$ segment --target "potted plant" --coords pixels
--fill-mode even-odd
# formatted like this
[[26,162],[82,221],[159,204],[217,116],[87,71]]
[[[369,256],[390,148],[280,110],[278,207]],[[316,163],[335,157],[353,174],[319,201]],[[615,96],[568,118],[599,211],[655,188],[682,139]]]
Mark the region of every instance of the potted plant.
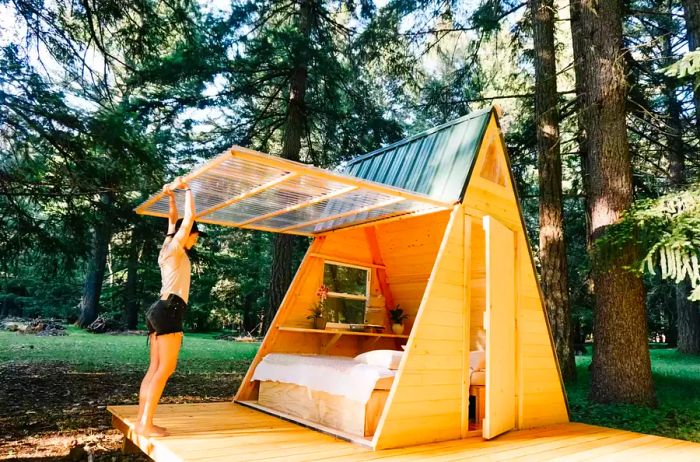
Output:
[[325,304],[327,296],[329,290],[326,286],[322,284],[317,292],[317,296],[319,296],[319,300],[313,307],[309,309],[310,315],[306,318],[313,321],[313,327],[316,329],[324,330],[326,326],[327,321],[326,316],[326,309]]
[[394,309],[390,309],[389,313],[392,324],[392,330],[396,335],[400,335],[404,333],[404,328],[403,321],[408,317],[401,308],[397,305]]

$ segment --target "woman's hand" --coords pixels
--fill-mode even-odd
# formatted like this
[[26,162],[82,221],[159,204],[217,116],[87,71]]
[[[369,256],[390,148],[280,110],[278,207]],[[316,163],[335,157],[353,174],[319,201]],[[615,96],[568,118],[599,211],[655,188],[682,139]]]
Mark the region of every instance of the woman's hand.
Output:
[[185,180],[181,177],[177,177],[171,184],[172,184],[174,188],[185,189],[189,188],[189,186]]
[[162,190],[163,194],[169,197],[174,197],[174,192],[171,185],[169,184],[165,184],[167,185],[164,185]]

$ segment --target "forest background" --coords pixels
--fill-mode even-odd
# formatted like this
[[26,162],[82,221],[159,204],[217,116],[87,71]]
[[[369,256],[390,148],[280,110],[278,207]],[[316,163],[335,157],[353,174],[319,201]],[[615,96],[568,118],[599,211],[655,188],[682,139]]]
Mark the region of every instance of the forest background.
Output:
[[[600,402],[654,403],[655,398],[650,369],[648,343],[660,343],[686,354],[700,354],[700,269],[698,265],[698,149],[700,130],[700,51],[700,4],[695,0],[559,1],[310,0],[209,2],[186,0],[123,2],[115,0],[1,0],[0,15],[0,316],[57,317],[85,328],[100,315],[133,330],[143,323],[143,313],[161,288],[156,258],[166,225],[163,220],[137,216],[132,209],[169,180],[234,144],[322,167],[336,168],[350,158],[497,102],[504,109],[503,126],[564,378],[575,381],[574,346],[594,341],[591,393]],[[224,329],[262,336],[308,243],[306,239],[210,225],[194,256],[192,290],[185,328],[200,332]]]

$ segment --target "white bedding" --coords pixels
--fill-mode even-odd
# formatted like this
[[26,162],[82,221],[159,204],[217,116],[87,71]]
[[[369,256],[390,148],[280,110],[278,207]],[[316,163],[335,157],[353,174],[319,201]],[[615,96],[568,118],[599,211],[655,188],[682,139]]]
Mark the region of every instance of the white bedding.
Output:
[[395,375],[395,371],[383,367],[365,364],[348,357],[292,354],[272,353],[265,356],[257,366],[251,380],[274,381],[299,385],[315,390],[343,396],[351,400],[360,402],[364,405],[368,401],[379,379]]

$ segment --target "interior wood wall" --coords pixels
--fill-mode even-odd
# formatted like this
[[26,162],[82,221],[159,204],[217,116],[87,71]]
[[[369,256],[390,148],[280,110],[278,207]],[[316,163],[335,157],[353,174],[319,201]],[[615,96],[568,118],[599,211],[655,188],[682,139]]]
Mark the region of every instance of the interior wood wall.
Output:
[[387,280],[395,303],[399,304],[409,317],[406,323],[406,334],[410,331],[414,321],[436,258],[450,214],[449,210],[400,221],[390,222],[377,226],[377,237],[387,273]]
[[486,297],[485,288],[486,281],[485,268],[485,235],[481,219],[475,219],[471,221],[471,269],[469,278],[471,285],[470,316],[470,351],[485,350],[486,344],[486,334],[484,328],[484,318]]
[[[262,358],[269,353],[297,353],[318,354],[331,336],[326,334],[279,331],[278,326],[312,328],[312,321],[307,319],[309,308],[317,302],[316,291],[323,281],[323,266],[324,258],[370,265],[374,260],[365,228],[352,228],[334,232],[315,238],[302,262],[273,322],[236,395],[235,400],[257,400],[257,383],[250,383],[254,369]],[[380,253],[384,262],[388,283],[394,302],[402,307],[408,315],[405,333],[409,333],[414,320],[437,254],[450,212],[446,211],[378,224],[375,230]],[[371,349],[395,349],[399,347],[394,339],[380,339],[357,336],[342,336],[339,341],[326,351],[327,355],[353,356]],[[376,278],[371,278],[370,292],[378,283]]]

